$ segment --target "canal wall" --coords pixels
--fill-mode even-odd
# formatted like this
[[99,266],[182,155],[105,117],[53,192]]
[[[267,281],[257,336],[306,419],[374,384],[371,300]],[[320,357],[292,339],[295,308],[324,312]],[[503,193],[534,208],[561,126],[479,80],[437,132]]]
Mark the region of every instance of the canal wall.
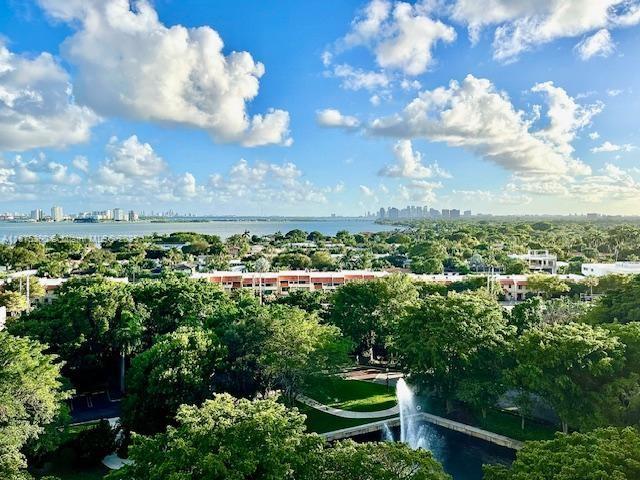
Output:
[[[424,421],[477,438],[498,445],[511,449],[518,450],[523,447],[523,442],[499,434],[431,414],[425,413],[421,413],[417,415]],[[329,432],[322,434],[329,441],[339,440],[382,430],[385,424],[390,427],[400,426],[400,418],[394,418],[370,423]]]

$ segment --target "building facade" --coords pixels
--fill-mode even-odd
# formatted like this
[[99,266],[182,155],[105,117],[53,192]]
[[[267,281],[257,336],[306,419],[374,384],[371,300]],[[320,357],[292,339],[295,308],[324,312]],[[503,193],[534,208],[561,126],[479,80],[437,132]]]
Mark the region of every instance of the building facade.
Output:
[[614,274],[621,275],[630,275],[640,274],[640,262],[617,262],[613,263],[586,263],[582,264],[581,269],[582,274],[586,276],[602,276]]

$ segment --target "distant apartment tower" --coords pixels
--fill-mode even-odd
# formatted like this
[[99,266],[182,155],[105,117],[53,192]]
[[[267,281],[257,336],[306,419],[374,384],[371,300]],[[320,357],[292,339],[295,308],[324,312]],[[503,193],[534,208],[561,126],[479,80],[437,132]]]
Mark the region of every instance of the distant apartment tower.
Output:
[[381,207],[379,211],[378,216],[380,219],[384,219],[386,215],[385,216],[385,211],[384,207]]
[[430,208],[429,211],[429,216],[434,217],[439,217],[440,215],[440,211],[436,209],[432,208]]
[[400,213],[398,209],[394,207],[392,207],[388,209],[388,217],[391,219],[395,219],[399,218],[399,213]]
[[441,212],[441,216],[444,218],[449,218],[450,216],[450,210],[448,209],[442,209]]
[[30,214],[31,219],[35,221],[39,221],[43,220],[44,216],[44,213],[42,209],[35,209],[31,211],[31,216]]
[[124,210],[120,208],[115,208],[113,211],[113,220],[118,221],[125,221],[126,219]]
[[472,216],[472,211],[470,210],[465,210],[463,214],[464,217],[468,217]]
[[459,218],[461,213],[459,209],[451,209],[450,212],[450,217],[453,218]]
[[57,222],[62,221],[64,217],[63,212],[63,208],[59,206],[53,206],[51,209],[51,217],[53,221]]
[[137,213],[135,211],[131,210],[128,214],[128,220],[129,222],[133,222],[138,221],[139,217]]

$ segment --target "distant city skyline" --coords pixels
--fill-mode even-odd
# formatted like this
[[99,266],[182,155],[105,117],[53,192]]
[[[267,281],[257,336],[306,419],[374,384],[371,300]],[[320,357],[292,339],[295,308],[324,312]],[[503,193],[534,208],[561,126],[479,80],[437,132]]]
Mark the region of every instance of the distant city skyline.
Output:
[[66,211],[101,211],[118,204],[137,211],[179,211],[202,215],[358,216],[391,205],[426,204],[435,209],[456,209],[499,214],[640,214],[640,134],[635,113],[640,111],[640,0],[608,0],[601,2],[573,2],[568,15],[561,2],[513,2],[509,0],[445,0],[441,1],[351,0],[336,2],[280,2],[276,8],[258,0],[237,2],[90,0],[0,0],[0,211],[27,212],[55,203]]

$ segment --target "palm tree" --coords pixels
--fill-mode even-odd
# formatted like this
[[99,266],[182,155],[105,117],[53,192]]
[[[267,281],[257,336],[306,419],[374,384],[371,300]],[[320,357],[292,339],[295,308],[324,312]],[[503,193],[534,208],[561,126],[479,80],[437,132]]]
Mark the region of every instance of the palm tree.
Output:
[[146,311],[138,310],[136,313],[129,310],[123,310],[121,314],[120,323],[116,329],[114,335],[115,346],[120,350],[120,389],[123,394],[125,391],[125,373],[126,357],[132,355],[142,342],[142,337],[144,330],[144,319],[147,315]]

